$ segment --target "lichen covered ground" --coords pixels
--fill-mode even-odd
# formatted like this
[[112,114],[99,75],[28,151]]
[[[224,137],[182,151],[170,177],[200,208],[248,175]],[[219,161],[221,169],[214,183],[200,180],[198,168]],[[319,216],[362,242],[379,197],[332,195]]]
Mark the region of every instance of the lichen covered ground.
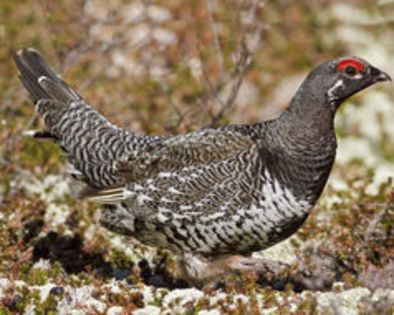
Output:
[[351,99],[341,107],[336,122],[339,143],[337,160],[327,186],[318,204],[302,228],[289,239],[267,250],[256,254],[292,264],[291,273],[279,279],[267,280],[264,275],[248,274],[236,275],[205,288],[198,288],[171,276],[176,266],[174,259],[165,249],[152,249],[107,231],[97,224],[98,205],[73,199],[73,190],[64,174],[64,157],[54,144],[21,137],[23,130],[43,127],[16,76],[16,70],[11,61],[11,50],[27,46],[36,47],[92,105],[106,115],[111,121],[136,132],[158,134],[185,132],[206,126],[250,122],[274,117],[286,104],[308,71],[319,62],[340,55],[358,55],[393,75],[394,53],[394,1],[266,1],[170,1],[110,1],[97,0],[63,1],[25,1],[0,2],[0,140],[0,314],[26,313],[121,314],[133,311],[137,314],[254,314],[391,314],[394,309],[394,188],[394,84],[377,85]]

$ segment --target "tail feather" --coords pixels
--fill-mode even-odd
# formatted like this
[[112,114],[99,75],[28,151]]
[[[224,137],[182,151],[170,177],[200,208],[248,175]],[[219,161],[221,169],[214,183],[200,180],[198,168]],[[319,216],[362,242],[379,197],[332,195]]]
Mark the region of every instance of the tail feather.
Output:
[[[77,179],[87,184],[88,188],[83,191],[87,193],[97,189],[122,185],[124,181],[123,176],[113,168],[114,161],[127,152],[132,151],[152,141],[156,141],[158,137],[143,136],[128,132],[110,123],[106,118],[101,115],[86,102],[52,69],[36,50],[29,48],[14,53],[13,57],[19,71],[19,76],[31,99],[36,105],[36,109],[45,122],[47,131],[29,131],[24,134],[37,138],[52,138],[65,152],[69,163],[73,165],[75,171],[70,174]],[[122,200],[122,193],[114,193],[107,196],[97,196],[98,201],[107,199],[113,201]]]
[[22,51],[18,51],[20,52],[14,54],[13,57],[19,71],[18,75],[21,81],[28,92],[31,100],[35,103],[39,100],[43,98],[49,98],[49,96],[45,90],[38,84],[37,77],[23,59],[22,55]]
[[56,138],[53,134],[46,130],[27,130],[23,132],[23,136],[28,137],[36,138],[41,139],[52,139]]
[[73,172],[72,175],[79,180],[86,182],[92,187],[100,187],[113,184],[119,181],[119,176],[114,175],[110,168],[118,150],[122,150],[124,146],[121,142],[117,147],[107,147],[108,138],[118,138],[123,131],[110,123],[79,96],[47,63],[36,50],[28,48],[17,51],[13,56],[19,72],[19,76],[31,99],[36,105],[36,110],[44,120],[48,130],[42,131],[28,131],[23,134],[36,138],[53,138],[66,154],[68,160],[78,172]]
[[36,50],[30,48],[26,48],[18,51],[12,55],[19,70],[19,76],[23,84],[29,93],[29,95],[33,102],[36,103],[41,99],[52,99],[66,102],[75,101],[82,98],[72,89],[68,85],[46,62]]
[[70,88],[65,88],[64,85],[59,84],[59,82],[54,81],[46,76],[42,76],[37,79],[39,80],[38,81],[39,85],[43,87],[47,93],[52,97],[50,98],[57,100],[61,102],[68,103],[71,101],[74,101],[80,99],[76,92],[74,91]]

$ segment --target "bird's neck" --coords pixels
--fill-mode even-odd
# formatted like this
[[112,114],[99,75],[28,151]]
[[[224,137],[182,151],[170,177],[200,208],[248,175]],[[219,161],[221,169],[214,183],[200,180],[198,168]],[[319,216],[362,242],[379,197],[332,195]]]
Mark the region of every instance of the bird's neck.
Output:
[[270,128],[266,128],[266,132],[271,133],[267,138],[269,142],[268,148],[272,148],[267,153],[272,161],[272,167],[268,165],[279,181],[291,189],[295,195],[308,202],[313,205],[320,196],[325,185],[335,159],[336,147],[336,139],[333,120],[335,115],[329,110],[324,110],[317,104],[300,104],[296,98],[287,110],[279,117],[275,120],[271,122],[272,126]]
[[288,128],[287,132],[293,135],[295,139],[299,137],[303,138],[307,137],[311,142],[318,140],[322,137],[330,135],[334,135],[334,118],[337,106],[329,103],[320,90],[316,91],[304,89],[302,85],[291,101],[287,109],[282,113],[278,119],[283,128],[284,129]]

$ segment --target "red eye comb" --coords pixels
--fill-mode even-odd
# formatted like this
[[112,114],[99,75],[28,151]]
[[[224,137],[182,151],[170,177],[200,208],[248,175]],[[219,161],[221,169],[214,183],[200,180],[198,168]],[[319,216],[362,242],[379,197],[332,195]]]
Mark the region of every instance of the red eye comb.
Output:
[[361,72],[365,69],[364,68],[362,64],[358,61],[354,59],[346,59],[339,62],[338,67],[341,71],[345,71],[343,70],[348,66],[352,66],[357,69]]

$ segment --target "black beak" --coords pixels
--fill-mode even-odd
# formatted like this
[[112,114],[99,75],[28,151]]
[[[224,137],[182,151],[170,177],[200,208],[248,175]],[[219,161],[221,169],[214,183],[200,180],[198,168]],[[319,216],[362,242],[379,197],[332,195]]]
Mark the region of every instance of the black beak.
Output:
[[378,69],[374,67],[370,67],[371,69],[371,73],[370,71],[373,80],[376,82],[381,81],[392,81],[392,78],[385,72]]
[[392,78],[386,73],[382,71],[381,72],[377,78],[378,81],[392,81]]

